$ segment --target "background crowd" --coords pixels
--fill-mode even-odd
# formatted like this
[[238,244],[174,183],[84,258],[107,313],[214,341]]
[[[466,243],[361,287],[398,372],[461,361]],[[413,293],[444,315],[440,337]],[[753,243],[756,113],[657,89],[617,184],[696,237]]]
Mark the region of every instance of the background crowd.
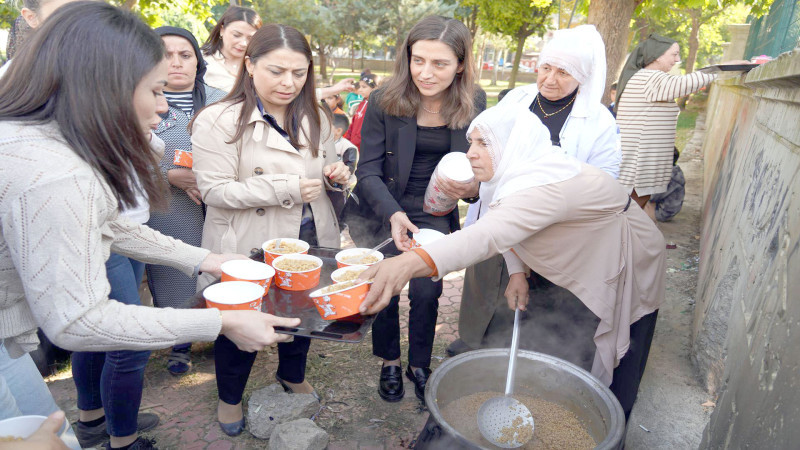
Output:
[[[276,334],[273,325],[294,326],[299,321],[256,312],[177,309],[190,297],[218,277],[222,261],[244,258],[269,238],[298,237],[315,246],[338,248],[345,222],[355,243],[365,248],[391,236],[387,255],[401,255],[375,267],[376,283],[362,311],[377,314],[372,329],[373,355],[383,360],[377,395],[390,403],[404,398],[398,292],[409,279],[409,342],[405,374],[422,400],[429,375],[442,275],[467,266],[459,327],[460,338],[448,351],[453,355],[482,347],[496,315],[527,305],[529,285],[547,282],[570,291],[597,325],[592,361],[573,361],[595,374],[617,396],[627,417],[633,407],[664,292],[664,241],[644,210],[651,195],[666,193],[673,176],[676,99],[708,85],[715,77],[706,74],[668,75],[679,58],[677,42],[653,34],[628,57],[611,111],[601,102],[607,81],[605,43],[592,25],[557,31],[540,55],[537,83],[509,91],[498,105],[486,111],[486,94],[477,84],[470,30],[458,20],[432,15],[416,23],[402,42],[392,76],[384,80],[368,71],[330,86],[316,86],[312,49],[301,31],[286,25],[266,24],[249,8],[229,7],[202,46],[187,29],[167,26],[152,30],[132,14],[98,1],[25,0],[18,31],[13,42],[13,58],[0,69],[0,152],[3,185],[0,295],[0,417],[55,413],[57,407],[27,353],[36,348],[38,327],[56,344],[71,350],[80,417],[74,428],[83,447],[106,443],[108,448],[156,448],[138,434],[159,425],[157,415],[138,412],[150,349],[172,347],[166,370],[177,377],[191,371],[191,342],[214,341],[219,426],[232,437],[246,429],[242,397],[257,352],[277,343],[279,364],[275,378],[287,392],[317,394],[304,372],[310,339]],[[452,152],[466,153],[476,177],[466,184],[440,179],[439,187],[449,197],[471,203],[463,232],[458,208],[438,217],[423,211],[424,195],[440,159]],[[411,250],[410,234],[424,227],[449,235],[431,248]],[[157,309],[142,307],[138,291],[144,272]],[[486,242],[485,251],[463,254],[469,242]],[[360,203],[345,201],[352,187]]]

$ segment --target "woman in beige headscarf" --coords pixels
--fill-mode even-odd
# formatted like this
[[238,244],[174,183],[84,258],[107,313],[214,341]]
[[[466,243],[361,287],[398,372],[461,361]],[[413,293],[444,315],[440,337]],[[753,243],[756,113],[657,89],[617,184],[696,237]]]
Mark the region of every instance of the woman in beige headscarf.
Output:
[[472,144],[467,154],[477,180],[481,181],[480,196],[491,206],[474,225],[453,233],[427,246],[385,261],[365,272],[360,278],[375,278],[370,293],[361,308],[363,313],[374,313],[387,304],[391,295],[398,293],[410,278],[430,276],[438,279],[450,272],[502,253],[506,259],[511,277],[506,295],[511,308],[518,302],[521,309],[526,309],[528,287],[524,275],[527,266],[554,283],[571,291],[600,319],[593,339],[596,347],[592,373],[616,394],[627,416],[631,411],[648,353],[658,309],[664,298],[665,254],[663,236],[643,211],[635,207],[623,187],[602,170],[576,160],[551,146],[548,130],[526,106],[510,109],[488,109],[473,121],[467,134]]

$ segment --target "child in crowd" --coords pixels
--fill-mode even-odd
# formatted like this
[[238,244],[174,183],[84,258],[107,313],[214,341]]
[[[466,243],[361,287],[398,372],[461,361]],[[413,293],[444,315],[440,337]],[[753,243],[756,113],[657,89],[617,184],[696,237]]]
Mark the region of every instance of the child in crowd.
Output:
[[618,84],[615,82],[610,86],[609,95],[611,101],[608,106],[609,111],[616,117],[616,115],[614,111],[615,105],[615,101],[617,94],[617,88]]
[[[349,127],[349,118],[344,114],[333,114],[333,119],[331,124],[332,132],[334,136],[334,143],[337,155],[342,162],[350,169],[351,173],[354,173],[357,166],[358,158],[358,150],[355,145],[343,136]],[[340,226],[343,226],[342,219],[342,214],[346,197],[333,192],[330,196],[335,212],[340,222]],[[352,189],[354,185],[348,187]]]
[[[342,107],[344,103],[342,97],[337,93],[332,94],[332,95],[322,98],[323,103],[328,107],[332,114],[344,114]],[[326,87],[332,87],[331,85]]]
[[370,74],[361,78],[356,89],[356,93],[362,96],[363,100],[358,106],[357,110],[352,115],[352,123],[344,137],[353,143],[356,147],[360,149],[361,139],[361,129],[368,103],[369,97],[372,91],[377,88],[376,75]]

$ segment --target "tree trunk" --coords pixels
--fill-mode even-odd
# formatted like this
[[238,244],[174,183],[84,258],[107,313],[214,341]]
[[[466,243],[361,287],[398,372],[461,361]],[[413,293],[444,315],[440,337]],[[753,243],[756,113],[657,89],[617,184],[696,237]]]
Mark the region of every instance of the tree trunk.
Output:
[[134,9],[137,5],[138,4],[138,0],[125,0],[125,1],[121,6],[121,8],[130,11]]
[[607,98],[608,92],[608,86],[617,81],[620,72],[625,61],[630,31],[630,23],[633,13],[637,6],[643,0],[592,0],[589,4],[587,23],[595,25],[606,46],[607,69],[606,80],[606,89],[602,98]]
[[355,71],[355,58],[354,60],[355,45],[354,41],[351,41],[350,50],[350,69],[351,71]]
[[469,27],[471,35],[472,40],[474,43],[475,38],[478,28],[477,18],[478,12],[478,5],[472,7],[472,12],[470,16],[469,22]]
[[493,50],[493,54],[492,58],[493,62],[493,67],[491,68],[492,74],[490,86],[496,86],[497,84],[498,64],[500,52],[496,44]]
[[477,81],[479,84],[482,77],[483,63],[483,57],[485,49],[486,39],[483,35],[478,55],[476,59],[478,65],[477,70]]
[[691,22],[691,28],[688,43],[688,52],[685,65],[685,70],[687,74],[692,72],[696,61],[697,54],[699,47],[699,29],[701,25],[701,9],[693,9],[689,11]]
[[[685,71],[687,74],[692,72],[695,64],[699,45],[699,28],[701,25],[701,17],[702,11],[699,9],[691,9],[689,12],[691,23],[690,35],[688,41],[688,51],[685,63]],[[677,103],[682,110],[685,109],[689,96],[688,95],[678,99]]]
[[319,62],[320,74],[323,80],[327,80],[327,59],[324,46],[320,44],[317,47]]
[[639,41],[645,40],[650,34],[650,25],[647,19],[643,17],[637,17],[635,20],[635,27],[639,36]]
[[526,29],[528,27],[524,27],[517,33],[517,44],[516,42],[517,50],[515,56],[511,74],[509,79],[508,88],[510,89],[514,89],[519,65],[524,48],[525,39],[532,33]]

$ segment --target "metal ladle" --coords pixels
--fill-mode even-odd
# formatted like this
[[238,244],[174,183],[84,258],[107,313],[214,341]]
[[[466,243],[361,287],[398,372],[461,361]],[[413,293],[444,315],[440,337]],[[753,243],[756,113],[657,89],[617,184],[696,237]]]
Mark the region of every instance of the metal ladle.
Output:
[[519,341],[519,328],[520,310],[515,304],[515,313],[507,376],[504,396],[490,399],[483,403],[478,412],[478,426],[483,437],[496,446],[503,448],[517,448],[525,444],[533,437],[534,423],[532,415],[525,405],[512,397],[514,380],[516,368],[516,357]]

